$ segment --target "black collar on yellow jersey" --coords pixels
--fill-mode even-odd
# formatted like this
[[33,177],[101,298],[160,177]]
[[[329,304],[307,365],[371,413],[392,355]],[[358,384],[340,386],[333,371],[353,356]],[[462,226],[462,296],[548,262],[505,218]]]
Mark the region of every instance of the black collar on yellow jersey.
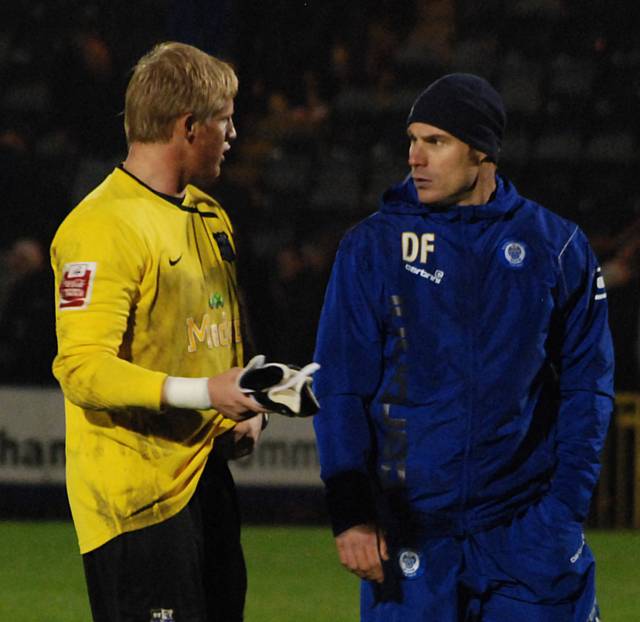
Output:
[[218,216],[214,213],[210,211],[203,211],[191,206],[183,204],[185,197],[178,197],[160,192],[154,189],[140,179],[125,168],[122,163],[117,165],[118,168],[145,188],[153,193],[157,196],[169,202],[184,211],[192,213],[198,213],[203,217],[217,218]]

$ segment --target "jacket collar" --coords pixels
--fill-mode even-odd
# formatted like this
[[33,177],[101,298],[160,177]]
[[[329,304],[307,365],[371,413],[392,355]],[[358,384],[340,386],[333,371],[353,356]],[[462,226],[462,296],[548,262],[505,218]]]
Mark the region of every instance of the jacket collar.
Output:
[[452,220],[460,218],[464,220],[487,219],[496,219],[515,209],[520,201],[520,197],[514,185],[506,178],[500,175],[496,175],[496,189],[488,203],[477,205],[453,205],[442,207],[420,203],[413,180],[409,175],[402,182],[393,186],[383,194],[380,208],[382,212],[389,213],[439,216],[447,220]]

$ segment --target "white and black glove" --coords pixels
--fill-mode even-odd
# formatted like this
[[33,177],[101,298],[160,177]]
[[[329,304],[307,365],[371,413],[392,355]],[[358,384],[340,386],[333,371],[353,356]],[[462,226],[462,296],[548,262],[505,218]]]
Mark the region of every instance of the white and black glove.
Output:
[[319,409],[319,404],[312,390],[312,374],[320,368],[319,364],[311,363],[300,369],[293,366],[277,363],[265,363],[265,355],[257,355],[251,359],[238,378],[238,387],[245,393],[249,394],[269,411],[292,417],[307,417],[316,414]]

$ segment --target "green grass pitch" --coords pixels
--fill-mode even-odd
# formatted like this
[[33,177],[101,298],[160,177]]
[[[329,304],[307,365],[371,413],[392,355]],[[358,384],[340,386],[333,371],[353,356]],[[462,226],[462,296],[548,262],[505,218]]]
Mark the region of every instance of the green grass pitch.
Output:
[[[247,526],[243,538],[249,573],[249,588],[246,610],[246,622],[356,622],[358,618],[358,580],[340,568],[329,528],[301,527],[257,527]],[[0,522],[0,620],[15,622],[91,622],[83,580],[81,562],[71,524],[66,522]],[[590,530],[586,536],[598,559],[598,591],[604,622],[640,622],[640,531],[600,531]]]

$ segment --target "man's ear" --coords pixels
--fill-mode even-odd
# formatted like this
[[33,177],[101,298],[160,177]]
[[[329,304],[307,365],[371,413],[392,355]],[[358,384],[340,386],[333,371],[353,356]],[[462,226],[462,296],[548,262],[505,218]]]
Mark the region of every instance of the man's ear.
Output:
[[472,148],[470,156],[473,164],[478,165],[489,162],[489,164],[492,160],[487,154],[476,149]]
[[188,113],[190,114],[186,115],[185,122],[186,136],[188,141],[192,143],[195,138],[195,128],[196,120],[193,113]]
[[195,136],[195,125],[196,121],[193,113],[185,113],[176,119],[174,129],[178,136],[183,137],[190,142],[192,142]]

